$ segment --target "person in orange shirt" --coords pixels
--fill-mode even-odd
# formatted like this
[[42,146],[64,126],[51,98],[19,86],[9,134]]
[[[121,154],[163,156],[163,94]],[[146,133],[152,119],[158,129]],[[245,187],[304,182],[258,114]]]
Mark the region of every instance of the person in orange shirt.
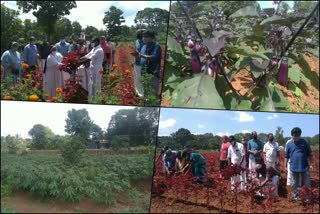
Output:
[[111,71],[110,68],[111,63],[112,65],[112,50],[108,43],[106,42],[106,38],[105,36],[101,36],[100,39],[100,45],[104,52],[104,57],[103,66],[104,72],[105,70],[108,74]]

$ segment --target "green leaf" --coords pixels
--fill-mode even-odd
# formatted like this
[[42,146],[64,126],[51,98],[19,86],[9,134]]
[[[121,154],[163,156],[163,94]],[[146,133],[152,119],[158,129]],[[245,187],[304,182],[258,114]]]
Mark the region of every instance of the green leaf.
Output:
[[301,77],[300,76],[301,73],[299,68],[297,66],[293,65],[294,66],[289,67],[288,76],[290,79],[291,80],[296,83],[299,84],[300,82]]
[[242,100],[239,105],[237,110],[252,110],[251,105],[252,107],[252,102],[249,100]]
[[272,96],[272,100],[275,108],[284,108],[288,107],[291,103],[290,101],[285,98],[282,92],[276,85],[274,82],[270,82],[269,86],[271,95]]
[[293,84],[290,82],[288,84],[288,89],[293,92],[293,94],[297,95],[296,96],[301,98],[303,94],[302,90],[301,89],[297,87]]
[[239,69],[244,68],[248,65],[249,65],[252,60],[252,58],[248,57],[242,57],[244,58],[240,58],[235,64],[235,68],[238,70],[241,70]]
[[317,57],[319,57],[319,50],[314,49],[310,48],[308,48],[307,51],[313,55]]
[[184,54],[183,50],[181,46],[172,36],[168,35],[167,40],[167,46],[168,50],[171,50],[177,53]]
[[272,111],[272,103],[271,99],[267,96],[263,96],[262,98],[261,96],[261,104],[259,110],[260,111]]
[[289,17],[285,18],[275,15],[273,16],[268,18],[261,22],[260,25],[271,24],[275,24],[288,25],[292,25],[292,23],[298,21],[302,19],[304,19],[304,17]]
[[226,95],[223,100],[224,102],[225,108],[228,109],[236,109],[237,103],[237,98],[235,94],[231,93],[230,93]]
[[242,8],[238,10],[234,13],[231,16],[230,14],[230,18],[243,17],[259,17],[259,15],[257,11],[255,6],[249,6]]
[[185,80],[177,86],[172,95],[172,106],[177,107],[185,107],[202,108],[225,109],[222,98],[220,96],[215,87],[214,79],[203,73],[201,74],[195,74],[193,78]]
[[251,57],[255,57],[264,59],[269,60],[269,58],[264,54],[260,52],[256,52],[252,50],[250,46],[246,46],[245,45],[241,46],[225,46],[225,48],[228,52],[233,53],[239,54],[245,56]]

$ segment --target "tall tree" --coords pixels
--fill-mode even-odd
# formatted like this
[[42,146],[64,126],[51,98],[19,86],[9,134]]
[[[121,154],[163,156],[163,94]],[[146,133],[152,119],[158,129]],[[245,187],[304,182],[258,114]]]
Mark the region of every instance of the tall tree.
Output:
[[115,7],[116,6],[111,6],[108,11],[105,12],[105,15],[103,19],[103,24],[105,24],[107,29],[108,34],[111,36],[117,36],[121,35],[122,26],[121,26],[125,21],[125,20],[123,16],[123,12],[122,10]]
[[135,23],[139,25],[143,25],[146,24],[148,28],[158,32],[158,31],[162,31],[162,30],[167,28],[168,23],[169,13],[168,11],[160,8],[145,8],[145,9],[138,11],[134,20]]
[[294,1],[293,9],[295,14],[307,14],[312,12],[312,11],[315,7],[317,2],[315,1]]
[[32,138],[32,142],[30,146],[33,149],[46,149],[48,144],[50,141],[50,139],[54,137],[54,133],[51,130],[51,129],[41,124],[37,124],[33,126],[28,133]]
[[10,42],[14,41],[18,41],[19,38],[23,37],[22,33],[23,31],[23,27],[22,20],[18,18],[20,12],[6,7],[3,2],[3,4],[1,4],[1,54],[8,49]]
[[55,27],[56,32],[55,33],[55,38],[54,36],[55,41],[59,41],[59,40],[61,37],[62,36],[66,38],[70,39],[72,30],[73,30],[71,21],[70,20],[66,18],[61,18],[63,19],[60,19],[56,22]]
[[68,134],[80,136],[85,139],[88,139],[92,131],[92,127],[93,123],[89,116],[89,114],[87,110],[86,109],[82,109],[78,110],[73,109],[67,112],[68,117],[66,120],[65,130]]
[[77,7],[76,1],[39,1],[33,0],[31,1],[17,1],[18,8],[21,9],[23,13],[27,13],[31,11],[33,11],[33,15],[36,17],[39,24],[41,26],[45,29],[46,33],[49,38],[55,31],[54,26],[55,28],[55,23],[62,17],[70,14],[70,10]]
[[283,134],[284,131],[283,131],[282,127],[280,127],[278,126],[275,133],[274,140],[279,143],[279,145],[285,146],[286,141],[285,140]]
[[176,131],[177,132],[171,134],[172,137],[175,142],[183,147],[187,145],[188,141],[190,141],[194,139],[193,135],[191,133],[188,129],[180,128],[180,129]]
[[99,30],[93,26],[87,26],[84,30],[84,31],[86,35],[90,35],[94,37],[100,36],[99,35]]
[[79,22],[75,21],[73,22],[72,23],[72,34],[74,38],[75,39],[79,39],[80,37],[80,35],[82,31],[82,27]]

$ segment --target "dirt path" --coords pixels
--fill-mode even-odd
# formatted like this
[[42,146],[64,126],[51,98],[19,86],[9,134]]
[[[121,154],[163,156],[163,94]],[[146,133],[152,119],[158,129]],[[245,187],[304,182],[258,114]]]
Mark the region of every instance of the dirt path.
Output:
[[[105,207],[105,205],[91,200],[92,199],[84,199],[77,203],[68,202],[60,199],[50,199],[46,202],[42,202],[38,197],[28,192],[18,191],[11,196],[1,199],[1,203],[2,207],[6,207],[12,208],[18,213],[112,213],[116,211],[120,211],[125,209],[129,206],[131,207],[140,206],[144,205],[130,203],[128,191],[121,193],[118,198],[118,203],[109,207]],[[147,179],[137,183],[134,183],[132,186],[147,196],[150,192],[151,188],[151,179]]]

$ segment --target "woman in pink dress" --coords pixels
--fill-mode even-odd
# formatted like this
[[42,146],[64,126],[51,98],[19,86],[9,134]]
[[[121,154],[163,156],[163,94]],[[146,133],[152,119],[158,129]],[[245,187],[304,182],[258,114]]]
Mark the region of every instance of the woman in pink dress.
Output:
[[[227,136],[223,135],[225,136],[222,136],[221,152],[220,157],[220,172],[222,171],[221,170],[227,167],[228,163],[228,157],[227,159],[228,149],[230,145],[231,145]],[[220,177],[221,177],[221,173],[220,173]]]

